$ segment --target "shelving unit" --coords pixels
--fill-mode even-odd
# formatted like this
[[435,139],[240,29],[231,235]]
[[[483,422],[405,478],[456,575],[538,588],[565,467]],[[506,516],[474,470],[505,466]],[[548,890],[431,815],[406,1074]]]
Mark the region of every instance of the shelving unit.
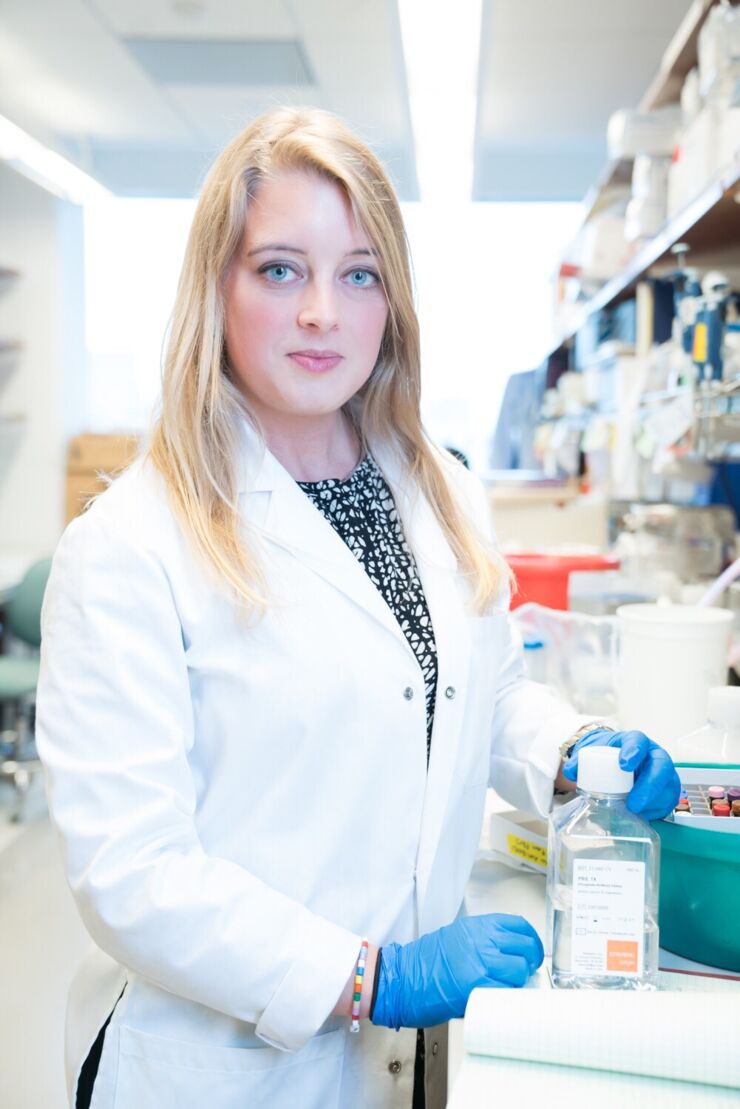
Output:
[[[724,169],[680,212],[669,221],[656,236],[640,245],[624,268],[607,282],[589,299],[581,305],[564,330],[557,334],[545,356],[549,359],[566,348],[591,315],[632,293],[638,281],[654,268],[671,261],[670,250],[678,242],[688,242],[693,256],[740,246],[740,155],[735,163]],[[658,72],[640,102],[640,110],[649,111],[677,101],[685,76],[696,63],[698,36],[710,10],[719,0],[695,0],[665,51]],[[584,200],[584,223],[600,209],[608,189],[614,185],[629,183],[632,167],[631,158],[608,162]]]
[[[17,413],[0,413],[0,474],[4,473],[7,466],[21,439],[26,421],[25,415]],[[7,339],[0,337],[0,392],[4,387],[15,370],[24,347],[23,343],[14,339]],[[7,266],[0,266],[0,295],[5,294],[20,277],[20,271]]]
[[599,211],[607,199],[608,190],[618,185],[629,186],[631,180],[633,163],[633,159],[624,158],[609,161],[604,168],[594,184],[587,193],[584,199],[584,223]]
[[670,261],[670,250],[678,242],[687,242],[695,254],[704,253],[740,244],[740,201],[734,198],[740,195],[740,159],[722,172],[688,205],[653,238],[646,242],[632,258],[627,266],[617,274],[584,304],[566,331],[559,334],[547,355],[552,355],[572,339],[591,314],[621,299],[633,290],[638,281],[653,267],[661,263]]
[[642,99],[639,106],[641,111],[649,111],[677,101],[684,79],[696,63],[698,36],[710,10],[717,0],[694,0],[691,6],[664,53],[659,70]]
[[14,371],[18,362],[19,357],[23,349],[23,344],[17,341],[6,341],[0,340],[0,391]]
[[[647,112],[677,101],[683,81],[696,61],[698,35],[711,7],[715,4],[717,0],[694,0],[682,23],[679,27],[664,54],[658,71],[640,102],[639,110]],[[584,223],[600,209],[603,197],[607,190],[615,185],[629,185],[631,178],[633,160],[629,158],[609,160],[584,198]]]
[[26,422],[26,416],[22,414],[11,414],[7,415],[0,415],[0,473],[4,471],[5,466],[12,456],[22,436]]

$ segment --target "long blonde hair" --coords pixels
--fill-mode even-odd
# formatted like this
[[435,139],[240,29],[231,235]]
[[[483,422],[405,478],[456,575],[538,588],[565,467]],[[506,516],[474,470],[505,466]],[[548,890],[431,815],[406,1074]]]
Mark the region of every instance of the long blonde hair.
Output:
[[339,184],[348,197],[355,219],[379,254],[381,278],[390,309],[376,365],[363,388],[347,407],[364,443],[377,439],[396,448],[408,477],[427,498],[471,588],[471,603],[475,611],[484,611],[508,579],[507,568],[493,546],[478,533],[451,493],[444,468],[460,464],[442,457],[423,431],[420,413],[420,347],[407,240],[399,205],[390,181],[377,157],[340,119],[322,110],[282,107],[263,114],[247,126],[218,157],[205,180],[189,236],[171,322],[164,361],[161,411],[155,424],[148,455],[164,479],[177,517],[195,549],[246,609],[262,611],[269,601],[266,576],[257,551],[245,536],[237,505],[235,461],[241,421],[250,415],[247,402],[230,379],[226,361],[222,288],[225,274],[241,242],[250,202],[261,182],[280,170],[297,168],[315,172]]

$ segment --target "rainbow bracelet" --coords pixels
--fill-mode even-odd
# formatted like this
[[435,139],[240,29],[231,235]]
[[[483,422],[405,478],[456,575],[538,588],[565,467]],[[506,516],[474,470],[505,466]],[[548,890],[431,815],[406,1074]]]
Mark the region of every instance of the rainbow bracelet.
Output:
[[368,953],[369,943],[368,939],[363,939],[360,949],[354,983],[354,990],[351,1014],[352,1020],[350,1031],[357,1034],[360,1030],[359,1020],[362,990],[364,975]]

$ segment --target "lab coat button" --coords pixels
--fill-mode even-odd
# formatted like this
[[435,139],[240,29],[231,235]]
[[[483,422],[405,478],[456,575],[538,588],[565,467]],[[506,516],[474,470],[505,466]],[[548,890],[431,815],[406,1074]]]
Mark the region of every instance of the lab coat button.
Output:
[[412,700],[414,693],[413,688],[409,686],[404,689],[403,697],[408,701]]
[[395,1075],[399,1073],[402,1068],[402,1063],[398,1060],[392,1060],[388,1065],[388,1070],[391,1074]]
[[455,688],[452,686],[448,686],[445,691],[445,696],[451,700],[455,698],[456,692]]
[[432,1055],[435,1056],[438,1054],[438,1049],[439,1047],[438,1042],[434,1042],[432,1046]]

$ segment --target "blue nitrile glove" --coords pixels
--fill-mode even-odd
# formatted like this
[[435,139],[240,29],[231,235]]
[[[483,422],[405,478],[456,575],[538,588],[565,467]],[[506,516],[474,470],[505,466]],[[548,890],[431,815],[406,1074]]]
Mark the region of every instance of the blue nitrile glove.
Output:
[[380,965],[376,997],[371,1018],[372,1023],[396,1029],[429,1027],[463,1016],[470,992],[477,987],[521,987],[542,962],[544,953],[540,938],[530,924],[521,917],[507,914],[486,914],[462,918],[403,946],[393,943],[382,947],[378,955]]
[[622,769],[634,772],[635,778],[633,787],[627,798],[627,808],[649,820],[654,820],[665,816],[674,809],[680,794],[680,781],[672,760],[667,751],[639,731],[614,732],[604,728],[597,728],[579,739],[563,767],[563,776],[575,782],[577,777],[578,751],[592,744],[621,747],[619,761]]

